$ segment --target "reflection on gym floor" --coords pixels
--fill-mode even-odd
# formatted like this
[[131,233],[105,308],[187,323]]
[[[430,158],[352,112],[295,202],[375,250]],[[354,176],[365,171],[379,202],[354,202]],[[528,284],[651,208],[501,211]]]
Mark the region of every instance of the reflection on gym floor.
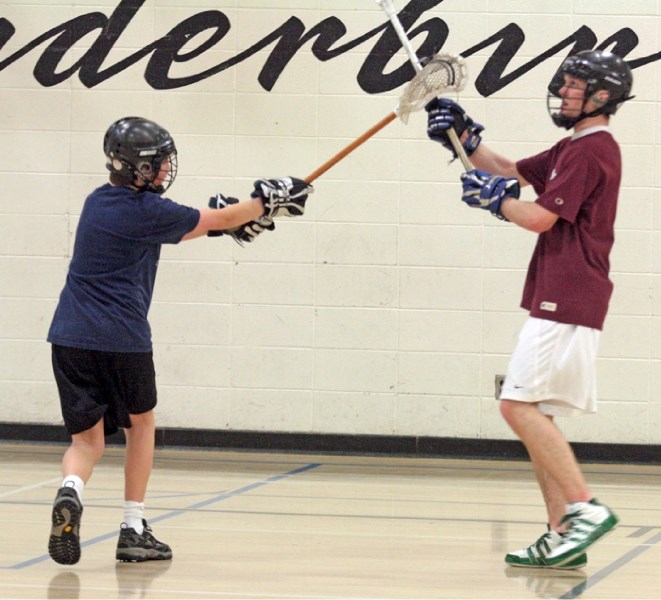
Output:
[[590,550],[586,569],[570,571],[511,568],[503,564],[504,553],[532,543],[545,528],[542,502],[529,463],[522,462],[178,450],[158,450],[147,503],[147,516],[157,537],[173,546],[174,560],[142,563],[117,563],[114,559],[122,502],[123,477],[121,451],[110,448],[85,490],[85,508],[81,530],[83,549],[80,563],[66,568],[51,561],[46,551],[52,499],[59,484],[59,465],[64,446],[54,445],[0,444],[0,501],[5,543],[0,548],[0,598],[86,598],[557,598],[660,598],[654,574],[661,559],[661,467],[625,465],[584,465],[593,491],[620,515],[621,526]]

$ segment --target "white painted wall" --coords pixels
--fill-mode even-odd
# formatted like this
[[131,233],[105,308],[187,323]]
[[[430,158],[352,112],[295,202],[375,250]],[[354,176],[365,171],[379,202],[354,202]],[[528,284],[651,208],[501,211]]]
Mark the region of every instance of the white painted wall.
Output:
[[[493,398],[494,373],[503,372],[525,313],[517,307],[534,235],[460,203],[459,162],[448,165],[446,151],[426,139],[424,114],[417,113],[408,124],[393,123],[318,181],[303,219],[277,221],[277,229],[243,249],[226,238],[198,240],[164,248],[151,317],[160,394],[158,426],[266,431],[411,435],[510,439]],[[168,197],[201,208],[216,191],[247,198],[256,177],[305,176],[395,107],[399,90],[368,96],[355,79],[376,37],[327,63],[316,60],[307,44],[289,64],[270,93],[256,79],[271,48],[196,85],[167,91],[152,89],[143,78],[148,58],[94,88],[83,87],[76,74],[54,87],[41,87],[31,72],[50,40],[0,70],[0,422],[60,423],[59,405],[45,337],[70,257],[77,220],[85,194],[106,179],[101,144],[106,126],[121,116],[137,114],[157,120],[172,132],[179,149],[179,176]],[[602,339],[599,362],[600,414],[561,422],[572,441],[661,444],[661,252],[661,60],[634,70],[634,99],[611,122],[623,150],[625,170],[612,263],[615,291]],[[661,47],[661,0],[446,0],[423,16],[444,18],[451,31],[444,50],[464,51],[510,23],[518,23],[527,36],[512,66],[519,66],[586,24],[602,41],[624,26],[634,29],[640,42],[628,59],[652,55]],[[116,44],[104,66],[116,63],[204,9],[224,11],[233,27],[219,45],[181,68],[182,72],[196,72],[222,62],[261,39],[292,15],[310,27],[333,14],[347,25],[347,39],[354,39],[386,21],[372,0],[169,0],[147,0]],[[564,135],[547,117],[545,87],[565,51],[486,99],[469,83],[460,99],[472,117],[486,125],[485,142],[516,159],[541,150]],[[43,33],[77,15],[97,10],[109,16],[120,1],[5,0],[0,12],[17,30],[0,50],[0,62]],[[73,65],[95,39],[92,34],[64,57],[60,69]],[[469,76],[478,76],[494,46],[468,58]],[[406,60],[403,52],[391,61],[393,69]]]

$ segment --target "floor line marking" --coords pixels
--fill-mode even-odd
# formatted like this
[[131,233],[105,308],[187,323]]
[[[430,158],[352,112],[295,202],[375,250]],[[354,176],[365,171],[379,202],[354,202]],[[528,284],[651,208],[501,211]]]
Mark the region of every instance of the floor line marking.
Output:
[[660,532],[643,542],[617,559],[607,566],[588,578],[583,582],[570,590],[565,594],[559,597],[561,599],[571,599],[578,598],[583,592],[597,584],[634,559],[657,544],[661,541],[661,532]]
[[61,481],[61,477],[57,477],[37,483],[32,485],[26,486],[19,488],[12,489],[8,491],[0,493],[0,498],[8,497],[8,496],[17,494],[22,492],[27,491],[38,488],[48,486],[55,482]]
[[[259,488],[319,467],[323,463],[310,463],[301,467],[282,473],[277,474],[260,481],[255,482],[227,492],[224,492],[206,500],[198,502],[182,509],[176,509],[155,517],[149,519],[149,523],[154,523],[177,517],[185,513],[190,510],[200,508],[238,496]],[[44,554],[39,556],[16,564],[8,567],[0,566],[0,570],[7,569],[18,570],[35,565],[50,559],[49,554]],[[105,541],[118,535],[118,530],[112,531],[92,538],[81,543],[81,548],[83,548]]]

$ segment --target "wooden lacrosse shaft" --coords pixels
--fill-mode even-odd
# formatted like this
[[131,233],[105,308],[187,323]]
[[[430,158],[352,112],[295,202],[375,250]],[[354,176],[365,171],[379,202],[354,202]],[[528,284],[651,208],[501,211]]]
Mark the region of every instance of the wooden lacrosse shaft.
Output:
[[397,110],[390,113],[376,124],[366,131],[343,149],[306,177],[304,181],[309,184],[323,174],[341,160],[377,133],[387,125],[397,118]]
[[[394,29],[416,72],[419,73],[423,68],[399,19],[395,11],[392,0],[376,0],[387,15]],[[459,139],[455,129],[452,127],[448,129],[448,136],[457,155],[461,161],[466,171],[471,171],[473,167],[469,160],[464,148]]]

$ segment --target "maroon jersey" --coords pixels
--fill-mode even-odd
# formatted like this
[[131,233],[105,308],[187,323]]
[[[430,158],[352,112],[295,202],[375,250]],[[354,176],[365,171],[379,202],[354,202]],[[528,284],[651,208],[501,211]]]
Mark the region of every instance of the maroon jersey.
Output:
[[584,326],[602,330],[613,286],[609,278],[609,255],[614,239],[614,223],[621,176],[621,157],[619,147],[605,127],[597,127],[563,139],[547,151],[517,162],[518,172],[532,184],[538,196],[536,202],[559,217],[551,229],[539,235],[537,243],[529,265],[521,304],[532,316],[558,322]]

